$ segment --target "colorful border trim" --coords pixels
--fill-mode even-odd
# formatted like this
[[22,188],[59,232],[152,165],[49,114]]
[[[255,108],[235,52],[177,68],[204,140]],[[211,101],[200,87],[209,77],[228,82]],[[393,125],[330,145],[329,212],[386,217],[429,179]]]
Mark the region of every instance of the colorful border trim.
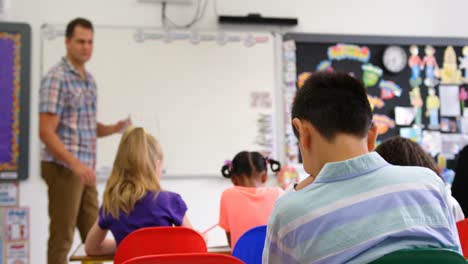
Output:
[[0,163],[0,171],[13,170],[17,170],[17,165],[19,154],[19,146],[18,141],[19,137],[20,109],[20,103],[21,81],[21,52],[20,54],[21,46],[21,34],[13,34],[4,32],[0,32],[0,39],[12,40],[14,43],[14,71],[13,98],[13,105],[12,109],[13,123],[11,129],[12,136],[11,149],[11,161],[7,163]]

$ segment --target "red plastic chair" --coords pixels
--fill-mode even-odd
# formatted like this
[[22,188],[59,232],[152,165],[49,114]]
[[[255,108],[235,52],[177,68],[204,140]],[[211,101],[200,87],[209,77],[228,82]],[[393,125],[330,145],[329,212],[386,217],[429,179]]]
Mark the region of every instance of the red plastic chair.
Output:
[[464,258],[468,258],[468,219],[464,219],[464,220],[459,221],[456,223],[459,236],[462,249]]
[[130,259],[137,257],[149,255],[164,254],[191,253],[206,253],[207,249],[206,244],[202,236],[197,232],[191,229],[183,227],[151,227],[149,228],[141,228],[131,233],[126,237],[122,241],[117,249],[114,259],[114,264],[121,264]]
[[183,263],[198,264],[244,264],[244,262],[232,256],[223,254],[205,253],[188,253],[184,254],[173,254],[155,255],[139,257],[128,260],[123,264],[179,264]]

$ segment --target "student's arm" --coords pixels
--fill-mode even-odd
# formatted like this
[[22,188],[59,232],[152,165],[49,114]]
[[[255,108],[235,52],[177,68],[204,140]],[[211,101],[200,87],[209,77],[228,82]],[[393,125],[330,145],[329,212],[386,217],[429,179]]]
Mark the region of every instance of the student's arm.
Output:
[[85,250],[87,255],[111,255],[115,253],[116,249],[116,243],[114,239],[106,239],[106,237],[108,230],[104,230],[100,228],[98,224],[98,219],[96,221],[88,233],[85,243]]
[[232,249],[231,240],[230,232],[226,232],[227,242],[228,240],[228,244]]
[[[182,222],[181,226],[184,227],[190,228],[193,229],[193,227],[187,216],[188,215],[185,215]],[[206,243],[207,241],[207,237],[206,233],[201,232],[197,231],[203,238],[205,241]]]
[[63,143],[58,136],[56,132],[59,122],[59,116],[55,114],[49,113],[40,113],[39,118],[39,132],[41,141],[44,143],[48,151],[57,159],[63,162],[68,165],[76,176],[78,176],[83,184],[90,185],[94,184],[96,178],[94,170],[86,166],[77,159],[72,153],[68,151]]
[[186,214],[183,218],[183,220],[181,226],[193,229],[193,227]]
[[231,239],[229,223],[228,216],[228,207],[229,209],[228,202],[230,201],[228,191],[224,191],[221,196],[220,207],[220,212],[218,225],[225,230],[228,243],[228,244],[232,249],[231,244]]

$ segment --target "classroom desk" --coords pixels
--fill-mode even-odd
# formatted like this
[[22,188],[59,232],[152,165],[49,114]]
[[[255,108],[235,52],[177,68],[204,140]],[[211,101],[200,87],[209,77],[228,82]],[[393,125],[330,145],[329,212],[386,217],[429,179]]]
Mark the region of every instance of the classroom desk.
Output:
[[[74,262],[81,261],[82,264],[99,264],[105,262],[112,262],[114,256],[112,255],[100,256],[90,256],[86,255],[85,251],[84,244],[80,244],[75,250],[72,255],[71,255],[69,260],[70,262]],[[208,252],[210,253],[227,254],[231,255],[231,250],[229,246],[217,246],[213,247],[208,247]]]

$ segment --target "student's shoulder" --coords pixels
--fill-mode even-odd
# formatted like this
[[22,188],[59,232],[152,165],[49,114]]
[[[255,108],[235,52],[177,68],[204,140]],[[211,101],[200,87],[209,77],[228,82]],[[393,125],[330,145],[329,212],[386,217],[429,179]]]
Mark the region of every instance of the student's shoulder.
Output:
[[161,190],[156,194],[160,200],[171,200],[169,201],[176,200],[182,200],[182,199],[181,195],[175,192],[165,190]]
[[302,203],[302,201],[309,199],[310,195],[310,192],[300,191],[296,191],[292,186],[291,189],[289,189],[285,191],[280,188],[278,189],[279,194],[277,199],[275,203],[275,210],[279,211],[283,211],[294,210],[294,209],[298,203],[298,202]]
[[385,171],[387,173],[391,176],[395,177],[395,175],[403,179],[406,179],[410,181],[419,182],[431,183],[439,185],[444,185],[442,179],[433,171],[429,169],[424,167],[412,166],[403,166],[389,165],[391,166],[386,166]]
[[284,193],[284,190],[281,188],[276,186],[273,186],[269,187],[263,187],[265,191],[265,192],[270,193],[270,194],[275,196],[279,196]]
[[223,196],[228,195],[233,195],[239,192],[238,188],[235,186],[231,186],[233,187],[230,187],[224,190],[222,193]]

